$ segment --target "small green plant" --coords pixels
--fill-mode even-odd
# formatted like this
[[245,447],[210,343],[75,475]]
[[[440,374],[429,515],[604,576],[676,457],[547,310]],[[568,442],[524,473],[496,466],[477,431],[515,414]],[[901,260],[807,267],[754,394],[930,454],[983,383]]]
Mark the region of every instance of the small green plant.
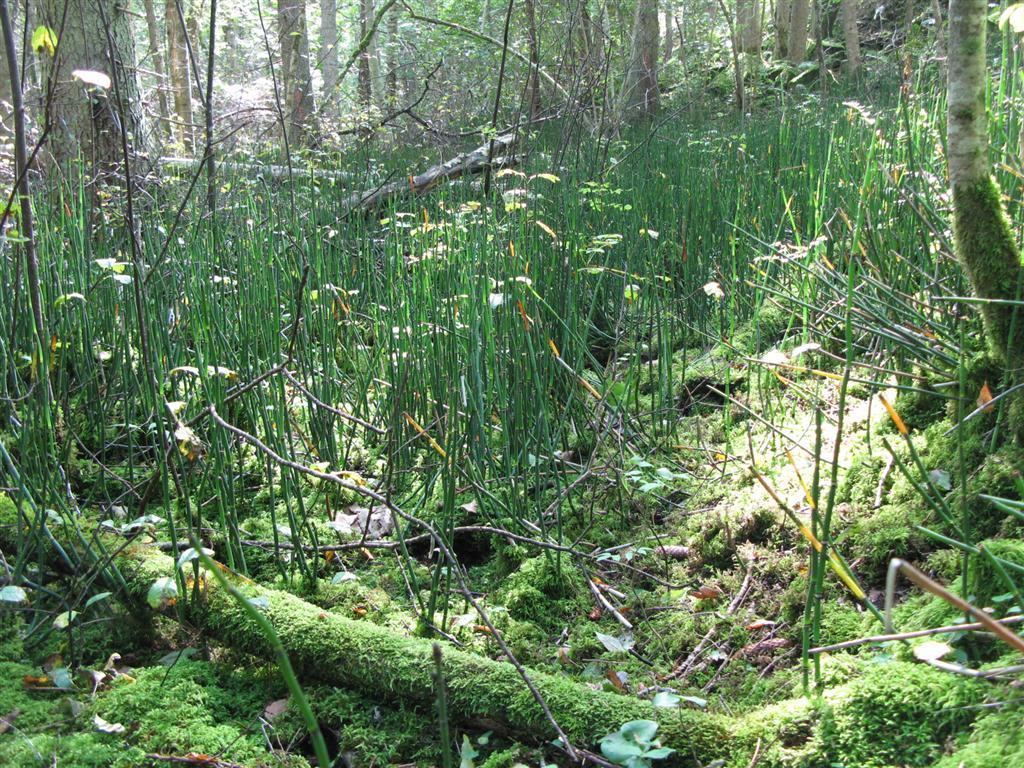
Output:
[[604,737],[600,742],[601,751],[605,758],[626,768],[650,768],[652,761],[662,760],[673,754],[675,750],[661,746],[660,742],[656,737],[659,726],[657,722],[646,720],[634,720],[623,724],[618,731]]

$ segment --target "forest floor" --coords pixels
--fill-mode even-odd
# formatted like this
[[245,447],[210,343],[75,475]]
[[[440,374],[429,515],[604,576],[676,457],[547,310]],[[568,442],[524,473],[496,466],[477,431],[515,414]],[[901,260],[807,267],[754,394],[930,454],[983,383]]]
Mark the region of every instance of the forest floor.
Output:
[[[953,270],[941,231],[921,250],[922,221],[892,207],[890,184],[922,185],[937,177],[892,172],[870,150],[834,161],[834,147],[857,147],[877,130],[859,105],[843,105],[838,131],[815,143],[778,135],[707,133],[672,145],[684,157],[670,174],[644,166],[627,180],[571,183],[549,172],[543,154],[501,180],[511,185],[492,212],[481,208],[473,188],[414,213],[389,210],[336,247],[333,219],[296,264],[276,233],[296,224],[257,193],[238,205],[230,237],[182,242],[171,279],[152,284],[174,441],[164,460],[130,424],[149,424],[123,289],[117,259],[69,259],[59,301],[90,323],[94,339],[69,320],[54,338],[56,380],[81,380],[61,402],[69,480],[85,511],[39,511],[48,537],[23,559],[36,599],[73,595],[44,609],[0,612],[0,765],[304,766],[314,761],[310,733],[269,645],[216,589],[180,533],[193,525],[219,565],[272,621],[292,614],[276,628],[339,766],[446,765],[451,742],[462,768],[569,764],[518,677],[514,689],[474,689],[475,679],[508,681],[509,653],[548,692],[553,715],[596,764],[727,766],[731,768],[944,768],[1024,765],[1024,715],[1015,674],[1020,658],[990,633],[963,630],[834,646],[883,634],[887,597],[897,634],[965,624],[962,609],[902,578],[886,583],[890,560],[901,557],[994,618],[1014,621],[1024,604],[1011,574],[1024,573],[1024,451],[999,436],[1001,409],[985,407],[999,376],[961,320],[920,296],[957,291],[934,264],[918,268],[902,252]],[[652,733],[632,764],[606,737],[634,738],[619,712],[647,713],[674,754],[659,752]],[[441,530],[464,571],[465,593],[439,546],[388,513],[392,489],[405,510]],[[13,540],[28,493],[0,500],[0,543]],[[440,641],[456,676],[432,682],[429,641]],[[297,373],[245,390],[284,355]],[[129,511],[162,477],[164,508]],[[393,414],[379,434],[349,426],[347,408],[372,421]],[[13,429],[3,440],[32,461],[31,443]],[[64,552],[90,554],[72,575],[56,559]],[[112,565],[120,584],[102,592],[98,574]],[[832,162],[843,162],[841,183],[823,184]],[[212,414],[240,427],[230,433],[201,420]],[[883,202],[863,217],[858,206],[875,194]],[[749,251],[738,246],[740,226],[751,229]],[[808,112],[807,135],[825,130]],[[89,281],[99,295],[73,299]]]

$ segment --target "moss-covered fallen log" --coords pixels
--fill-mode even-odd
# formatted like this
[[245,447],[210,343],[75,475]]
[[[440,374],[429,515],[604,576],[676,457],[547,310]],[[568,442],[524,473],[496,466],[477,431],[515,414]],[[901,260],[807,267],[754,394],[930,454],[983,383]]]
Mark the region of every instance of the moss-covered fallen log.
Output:
[[[853,764],[926,766],[939,754],[944,740],[967,724],[987,690],[985,685],[909,663],[861,665],[851,661],[840,664],[832,676],[838,684],[815,700],[794,699],[733,717],[700,710],[667,710],[630,696],[602,692],[557,674],[535,671],[529,675],[563,730],[576,746],[598,751],[599,740],[632,719],[658,720],[662,743],[678,751],[660,765],[705,765],[721,758],[727,766],[746,766],[756,753],[759,766]],[[278,634],[301,680],[350,689],[382,703],[420,706],[429,714],[435,701],[432,644],[426,640],[407,637],[368,622],[337,616],[290,594],[238,579],[239,589],[262,608]],[[535,742],[554,738],[552,726],[512,665],[448,647],[443,656],[450,716],[459,723],[491,722]],[[183,618],[225,646],[269,660],[274,658],[270,643],[244,609],[211,578],[203,578],[198,600],[186,599],[164,612],[173,618],[180,609]],[[151,546],[101,534],[96,539],[123,577],[122,599],[142,612],[149,611],[146,596],[155,581],[175,574],[175,561]],[[10,552],[17,542],[17,519],[11,507],[0,503],[0,547]],[[70,552],[81,541],[70,524],[62,530],[51,528],[54,541]],[[53,546],[37,535],[42,557],[57,561]]]

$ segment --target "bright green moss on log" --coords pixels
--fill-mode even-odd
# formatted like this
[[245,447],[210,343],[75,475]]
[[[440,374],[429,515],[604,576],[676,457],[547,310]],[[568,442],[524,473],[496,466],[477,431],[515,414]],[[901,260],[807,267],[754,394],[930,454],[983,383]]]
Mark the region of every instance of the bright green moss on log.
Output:
[[[430,641],[402,636],[366,621],[353,620],[329,613],[288,593],[265,589],[251,583],[237,585],[249,598],[266,597],[265,615],[272,623],[300,679],[348,688],[387,703],[421,704],[429,708],[434,703],[432,645]],[[529,674],[567,736],[575,743],[595,748],[602,737],[618,729],[624,722],[637,719],[660,719],[662,741],[678,750],[681,764],[688,764],[693,757],[705,762],[724,756],[727,749],[728,719],[699,711],[670,712],[668,717],[649,703],[630,697],[597,691],[562,677],[534,670]],[[541,709],[512,665],[454,649],[445,649],[444,662],[450,713],[456,720],[494,720],[531,740],[548,740],[556,736]],[[267,659],[274,658],[271,647],[255,623],[229,594],[220,589],[215,580],[208,578],[203,581],[202,600],[185,604],[185,619],[231,648]],[[174,574],[174,559],[139,543],[125,548],[113,558],[127,585],[129,602],[145,606],[146,594],[156,579]],[[0,512],[0,545],[9,545],[15,536],[13,518]],[[56,539],[70,543],[73,536],[54,530]],[[114,552],[123,541],[111,539],[107,550]]]
[[[974,716],[968,705],[980,702],[989,687],[914,664],[894,662],[887,664],[864,664],[860,677],[830,689],[817,701],[795,699],[735,717],[694,710],[658,710],[644,700],[598,691],[558,675],[535,671],[530,676],[563,729],[575,744],[595,749],[601,738],[634,718],[659,720],[662,743],[678,750],[668,765],[706,764],[720,758],[729,766],[746,766],[760,741],[761,768],[801,765],[923,766],[939,755],[943,741]],[[251,598],[266,598],[265,613],[274,626],[301,680],[353,690],[385,704],[400,705],[424,713],[430,712],[435,699],[430,641],[402,636],[376,625],[328,613],[290,594],[240,582],[239,588]],[[554,735],[542,711],[511,664],[448,648],[443,657],[451,717],[460,722],[496,721],[525,740],[541,743]],[[204,579],[201,600],[184,605],[185,619],[230,647],[265,659],[274,658],[266,638],[232,597],[221,590],[214,579]],[[142,606],[151,583],[174,572],[174,560],[144,545],[131,545],[114,558],[127,584],[129,602]],[[13,539],[13,520],[0,514],[0,546]],[[937,719],[939,712],[955,712],[955,717]]]

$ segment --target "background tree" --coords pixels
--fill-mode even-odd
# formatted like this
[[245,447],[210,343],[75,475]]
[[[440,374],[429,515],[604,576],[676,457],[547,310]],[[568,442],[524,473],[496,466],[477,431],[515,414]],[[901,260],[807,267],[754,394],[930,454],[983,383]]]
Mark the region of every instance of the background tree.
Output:
[[840,7],[841,22],[845,54],[844,69],[849,76],[856,76],[860,70],[861,64],[860,44],[857,13],[859,8],[856,0],[841,0]]
[[657,0],[637,0],[630,39],[629,56],[623,87],[622,104],[622,113],[626,120],[652,116],[657,110],[659,99],[658,68],[658,50],[660,34]]
[[789,37],[787,45],[787,58],[793,64],[798,64],[806,60],[808,33],[808,27],[810,12],[810,0],[791,0],[791,10],[789,20]]
[[319,62],[323,80],[321,102],[323,108],[327,109],[329,105],[334,105],[333,97],[339,75],[338,54],[338,13],[337,0],[320,0],[320,45]]
[[188,54],[185,26],[182,22],[182,9],[179,0],[165,0],[165,22],[169,69],[169,82],[173,105],[173,112],[171,116],[171,134],[184,149],[189,150],[194,146],[191,63]]
[[[52,85],[51,113],[47,117],[53,130],[47,148],[59,164],[65,165],[81,152],[87,167],[103,175],[115,171],[122,163],[121,135],[124,131],[133,150],[144,153],[147,149],[143,106],[137,74],[134,42],[129,12],[122,4],[113,0],[47,0],[44,6],[45,24],[57,31],[63,18],[64,24],[56,57],[50,60],[49,80]],[[74,69],[101,73],[116,82],[123,108],[123,115],[114,98],[114,90],[88,85],[81,79],[71,76]]]
[[305,2],[301,0],[279,0],[278,11],[278,26],[280,54],[282,63],[281,77],[285,103],[284,107],[290,144],[300,146],[307,142],[307,122],[314,109]]

